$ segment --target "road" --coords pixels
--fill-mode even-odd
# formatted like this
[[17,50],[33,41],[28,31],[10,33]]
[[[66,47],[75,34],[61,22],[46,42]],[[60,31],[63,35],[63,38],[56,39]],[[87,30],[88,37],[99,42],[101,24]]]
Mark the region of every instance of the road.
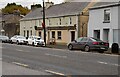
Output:
[[[118,67],[120,66],[118,62],[118,55],[108,54],[104,54],[89,52],[83,52],[79,50],[69,51],[70,50],[60,49],[49,48],[41,47],[37,47],[21,45],[11,44],[3,44],[2,47],[2,58],[4,62],[8,62],[11,63],[25,67],[39,71],[46,71],[44,72],[60,75],[118,75]],[[3,69],[4,71],[4,68]]]

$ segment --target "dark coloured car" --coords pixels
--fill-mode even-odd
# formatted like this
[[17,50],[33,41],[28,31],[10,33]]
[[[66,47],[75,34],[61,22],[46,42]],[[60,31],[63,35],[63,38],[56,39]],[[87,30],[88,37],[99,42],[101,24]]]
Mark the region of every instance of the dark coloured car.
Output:
[[101,41],[101,40],[91,37],[82,37],[78,38],[77,40],[75,40],[67,45],[69,50],[75,49],[79,49],[89,52],[87,51],[93,50],[97,50],[101,52],[107,51],[109,47],[109,43]]

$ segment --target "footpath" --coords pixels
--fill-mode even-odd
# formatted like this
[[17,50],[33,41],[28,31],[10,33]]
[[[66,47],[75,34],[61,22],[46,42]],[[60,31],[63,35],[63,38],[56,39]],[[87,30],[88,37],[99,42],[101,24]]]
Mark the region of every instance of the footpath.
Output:
[[[53,48],[60,49],[68,49],[67,45],[65,44],[57,44],[51,45],[53,44],[49,44],[45,45],[49,48]],[[111,54],[112,54],[111,48],[109,48],[108,51],[104,51],[104,53]],[[97,51],[92,51],[95,52]],[[120,48],[119,51],[120,52]],[[115,54],[117,54],[116,52]],[[120,53],[119,53],[119,54],[120,54]]]

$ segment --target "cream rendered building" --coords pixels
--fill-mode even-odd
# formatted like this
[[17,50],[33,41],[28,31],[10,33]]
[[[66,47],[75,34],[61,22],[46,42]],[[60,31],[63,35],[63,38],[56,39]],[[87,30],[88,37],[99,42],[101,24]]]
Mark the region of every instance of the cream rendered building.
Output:
[[[86,2],[66,2],[68,3],[56,4],[58,5],[53,5],[49,7],[45,10],[46,14],[46,20],[45,18],[46,24],[46,38],[48,43],[50,39],[55,38],[56,42],[59,43],[67,43],[72,41],[76,39],[81,36],[87,36],[87,31],[88,15],[88,11],[83,10],[88,6],[86,5],[90,4]],[[30,12],[29,14],[24,17],[26,18],[21,19],[20,24],[20,35],[22,35],[26,37],[29,37],[31,35],[36,35],[41,36],[44,40],[44,32],[42,26],[43,19],[41,18],[43,17],[42,14],[42,8],[39,8],[35,10]],[[35,27],[35,26],[37,26],[36,30]]]

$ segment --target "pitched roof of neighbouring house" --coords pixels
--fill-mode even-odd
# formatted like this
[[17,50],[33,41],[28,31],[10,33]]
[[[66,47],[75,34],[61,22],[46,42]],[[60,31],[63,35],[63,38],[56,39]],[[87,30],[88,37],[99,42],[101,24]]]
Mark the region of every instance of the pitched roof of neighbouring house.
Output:
[[108,7],[119,5],[119,2],[99,2],[95,4],[94,7],[90,7],[90,10],[95,9],[103,8]]
[[[59,4],[51,6],[52,7],[47,8],[45,12],[46,12],[46,18],[52,17],[56,17],[70,15],[75,15],[80,14],[83,10],[89,3],[90,2],[68,2],[60,4]],[[33,11],[32,11],[28,14],[22,19],[20,20],[24,20],[37,19],[42,18],[42,8],[39,8],[37,9]]]

